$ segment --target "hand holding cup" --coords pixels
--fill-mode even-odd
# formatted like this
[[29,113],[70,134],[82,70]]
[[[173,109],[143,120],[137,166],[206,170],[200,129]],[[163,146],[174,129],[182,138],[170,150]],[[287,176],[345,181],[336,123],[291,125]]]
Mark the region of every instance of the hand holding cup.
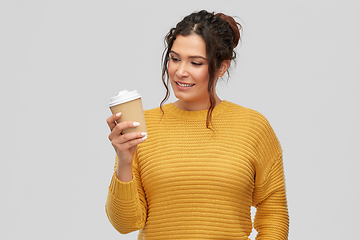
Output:
[[109,138],[114,148],[119,160],[118,163],[118,168],[117,175],[120,181],[130,181],[132,178],[132,161],[137,145],[142,142],[147,138],[147,131],[144,113],[141,100],[141,96],[135,91],[130,92],[123,90],[116,96],[109,99],[109,106],[113,114],[113,115],[106,120],[111,131]]
[[138,144],[146,140],[147,136],[147,132],[131,132],[123,134],[124,130],[129,130],[136,128],[141,124],[139,122],[129,121],[119,122],[122,114],[118,113],[113,115],[107,119],[107,123],[111,131],[109,138],[114,149],[119,159],[119,165],[125,165],[132,164],[132,161],[134,153]]

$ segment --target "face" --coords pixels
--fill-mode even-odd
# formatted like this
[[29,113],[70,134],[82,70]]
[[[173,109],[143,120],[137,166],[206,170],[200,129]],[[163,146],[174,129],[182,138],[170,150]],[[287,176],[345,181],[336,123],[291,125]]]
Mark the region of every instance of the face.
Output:
[[207,91],[209,79],[208,66],[208,62],[206,58],[206,46],[204,40],[199,36],[195,34],[186,36],[178,35],[172,46],[170,54],[170,59],[168,65],[168,72],[172,88],[175,95],[181,103],[196,105],[203,104],[207,106],[209,99],[208,91]]

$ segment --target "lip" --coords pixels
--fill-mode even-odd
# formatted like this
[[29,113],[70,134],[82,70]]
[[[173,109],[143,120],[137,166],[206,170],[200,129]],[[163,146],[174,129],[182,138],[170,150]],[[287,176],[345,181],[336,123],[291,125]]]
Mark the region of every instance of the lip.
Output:
[[176,81],[174,80],[176,87],[180,90],[187,90],[193,87],[194,85],[195,87],[195,84],[191,86],[185,86],[187,87],[183,86],[178,85],[178,83],[183,84],[192,84],[190,83],[183,82],[179,81]]

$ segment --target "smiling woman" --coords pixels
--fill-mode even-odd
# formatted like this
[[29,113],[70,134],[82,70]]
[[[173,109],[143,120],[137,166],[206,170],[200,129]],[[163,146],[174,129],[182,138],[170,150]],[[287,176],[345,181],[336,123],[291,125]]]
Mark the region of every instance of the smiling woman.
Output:
[[[170,60],[168,64],[168,72],[170,80],[175,95],[179,100],[173,104],[180,109],[191,111],[208,109],[209,95],[207,90],[209,81],[208,64],[206,57],[206,46],[204,40],[198,35],[193,34],[185,37],[180,35],[174,42],[170,55]],[[221,101],[216,95],[216,105],[218,105]]]
[[[166,95],[160,105],[161,109],[164,102],[169,98],[170,92],[168,87],[170,79],[175,96],[180,100],[173,104],[181,109],[186,110],[201,110],[208,109],[206,125],[209,127],[213,108],[221,102],[219,98],[216,94],[215,87],[218,78],[223,76],[227,71],[230,65],[230,61],[235,59],[236,55],[234,49],[238,44],[240,37],[241,25],[231,17],[221,13],[215,14],[204,11],[191,14],[178,23],[176,27],[171,29],[165,38],[167,46],[164,52],[163,72],[162,75],[164,84],[166,88]],[[174,81],[181,84],[182,80],[175,81],[169,68],[173,66],[172,62],[180,60],[179,55],[176,51],[181,51],[185,51],[182,57],[187,59],[192,65],[198,66],[202,66],[202,70],[206,69],[208,73],[207,80],[207,94],[202,91],[198,93],[197,101],[189,103],[186,99],[180,99],[176,94],[174,86]],[[187,74],[186,69],[180,69]],[[183,64],[179,67],[188,67]],[[189,61],[197,59],[198,61]],[[178,72],[174,71],[173,75]],[[207,100],[204,96],[207,95]]]
[[[107,121],[111,131],[109,138],[117,154],[114,174],[110,185],[106,208],[107,216],[114,227],[122,234],[140,230],[138,240],[151,239],[238,239],[247,240],[254,226],[258,233],[257,239],[287,239],[289,223],[281,146],[269,123],[264,116],[255,111],[219,98],[215,90],[217,79],[222,77],[228,70],[230,63],[236,56],[234,50],[240,38],[241,27],[232,17],[201,11],[189,15],[171,29],[165,39],[167,44],[164,54],[163,71],[163,80],[167,93],[160,107],[145,111],[148,133],[135,132],[122,134],[123,130],[135,127],[134,123],[125,121],[117,124],[122,114],[110,116]],[[170,93],[169,84],[178,100],[173,103],[164,104]],[[250,212],[251,206],[255,206],[257,211],[253,225]]]

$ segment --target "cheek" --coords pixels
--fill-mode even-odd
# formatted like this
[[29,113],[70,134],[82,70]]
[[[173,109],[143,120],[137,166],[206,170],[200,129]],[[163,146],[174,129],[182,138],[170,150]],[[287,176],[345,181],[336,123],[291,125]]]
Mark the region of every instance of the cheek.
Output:
[[197,75],[193,77],[196,78],[198,82],[204,83],[204,84],[206,83],[207,84],[209,80],[209,76],[208,71],[207,69],[202,69],[201,71],[197,71],[197,72],[193,74]]
[[167,71],[170,78],[172,78],[173,77],[175,73],[175,69],[173,63],[172,65],[171,60],[168,64],[168,70]]

